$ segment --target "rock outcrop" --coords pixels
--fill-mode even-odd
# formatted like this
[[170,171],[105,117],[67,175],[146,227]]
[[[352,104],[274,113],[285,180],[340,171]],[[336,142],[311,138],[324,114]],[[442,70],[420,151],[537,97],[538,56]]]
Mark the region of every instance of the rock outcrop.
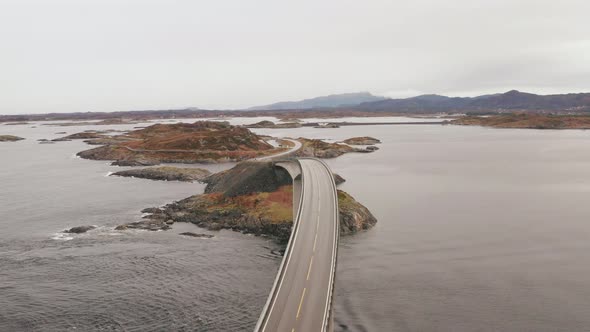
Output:
[[365,136],[362,137],[355,137],[344,140],[343,143],[351,145],[372,145],[377,144],[382,142],[376,138]]
[[0,135],[0,142],[13,142],[17,141],[24,140],[24,138],[12,135]]
[[84,226],[81,226],[73,227],[67,230],[64,230],[64,233],[70,233],[79,234],[84,233],[88,231],[92,230],[96,228],[96,226],[88,225]]
[[342,190],[338,190],[338,198],[340,218],[340,234],[350,234],[373,227],[378,222],[372,214],[367,208],[358,202],[350,195]]
[[126,170],[113,173],[111,176],[134,177],[154,180],[169,181],[185,181],[183,182],[201,181],[212,174],[207,170],[199,168],[187,168],[169,167],[165,166],[163,167],[156,167],[137,169]]

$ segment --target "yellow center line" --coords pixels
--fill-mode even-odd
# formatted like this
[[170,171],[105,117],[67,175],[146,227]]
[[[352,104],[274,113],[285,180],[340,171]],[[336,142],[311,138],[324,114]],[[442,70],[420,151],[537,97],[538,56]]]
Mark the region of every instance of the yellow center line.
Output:
[[312,266],[313,262],[313,258],[314,258],[312,255],[310,262],[307,275],[307,280],[309,280],[310,273]]
[[318,234],[316,231],[315,236],[313,247],[313,252],[315,252],[317,239]]
[[320,221],[319,215],[316,222],[316,229],[314,241],[313,248],[313,252],[315,252],[316,245],[318,233],[319,227],[319,219]]
[[299,305],[296,317],[297,320],[299,318],[300,312],[304,298],[306,290],[306,288],[304,288],[302,294]]

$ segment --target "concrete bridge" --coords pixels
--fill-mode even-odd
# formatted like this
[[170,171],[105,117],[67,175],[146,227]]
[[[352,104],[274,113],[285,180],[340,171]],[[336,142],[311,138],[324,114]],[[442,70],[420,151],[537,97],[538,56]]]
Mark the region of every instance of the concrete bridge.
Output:
[[254,331],[285,331],[290,332],[333,331],[333,316],[332,311],[339,233],[339,224],[338,201],[336,187],[331,169],[322,161],[314,158],[301,158],[274,162],[276,166],[286,169],[293,179],[294,218],[292,232],[285,253],[270,294]]

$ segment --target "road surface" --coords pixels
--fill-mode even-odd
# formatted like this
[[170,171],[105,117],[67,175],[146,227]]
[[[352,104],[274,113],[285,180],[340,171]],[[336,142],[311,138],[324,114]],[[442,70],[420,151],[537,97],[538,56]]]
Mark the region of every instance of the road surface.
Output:
[[272,159],[283,157],[290,154],[295,152],[301,148],[302,144],[302,143],[296,140],[288,139],[282,139],[294,143],[294,147],[286,151],[280,153],[267,156],[263,157],[255,158],[254,160],[258,161],[262,161]]
[[293,232],[271,293],[255,330],[269,332],[280,331],[295,332],[327,331],[331,320],[331,305],[336,264],[337,247],[339,233],[337,195],[332,173],[324,163],[316,159],[299,159],[302,175],[302,190],[300,206],[294,222]]

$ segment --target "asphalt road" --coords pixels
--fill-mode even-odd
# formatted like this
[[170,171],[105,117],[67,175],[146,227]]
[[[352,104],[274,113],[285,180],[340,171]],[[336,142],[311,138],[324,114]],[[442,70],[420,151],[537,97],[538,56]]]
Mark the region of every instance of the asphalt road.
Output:
[[294,147],[286,151],[276,154],[263,157],[256,158],[253,160],[260,161],[267,160],[285,156],[289,154],[293,153],[301,148],[302,144],[302,143],[296,140],[288,139],[282,139],[294,143]]
[[275,286],[259,322],[256,331],[300,331],[304,332],[317,331],[325,331],[330,319],[331,303],[339,227],[335,185],[331,172],[321,161],[314,159],[300,159],[303,195],[298,220],[294,225],[293,235]]

